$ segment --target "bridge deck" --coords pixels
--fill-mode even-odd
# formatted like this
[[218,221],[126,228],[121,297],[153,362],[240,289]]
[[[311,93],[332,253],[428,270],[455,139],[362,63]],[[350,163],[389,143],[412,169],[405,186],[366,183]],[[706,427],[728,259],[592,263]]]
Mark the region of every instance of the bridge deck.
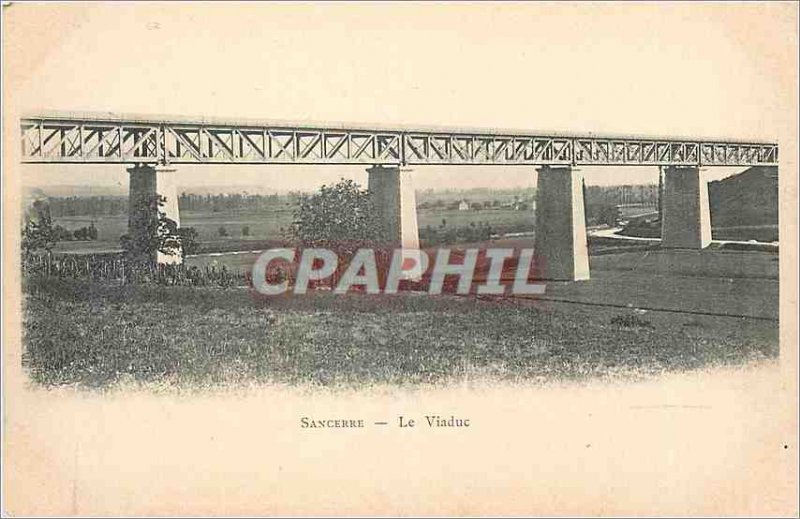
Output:
[[26,163],[144,163],[329,164],[488,165],[665,165],[722,166],[777,165],[779,146],[775,143],[728,140],[622,136],[571,135],[550,133],[533,133],[515,130],[325,124],[213,119],[157,118],[142,116],[122,117],[85,114],[81,115],[33,115],[21,119],[22,161]]

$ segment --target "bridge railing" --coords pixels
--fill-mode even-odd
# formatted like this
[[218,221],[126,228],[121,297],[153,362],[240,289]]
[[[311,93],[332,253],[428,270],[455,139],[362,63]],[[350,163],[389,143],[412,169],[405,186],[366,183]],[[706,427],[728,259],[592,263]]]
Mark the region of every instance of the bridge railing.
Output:
[[729,166],[776,165],[778,161],[778,144],[772,143],[635,138],[622,137],[535,135],[449,131],[430,131],[328,128],[186,123],[182,122],[105,120],[34,117],[21,119],[22,162],[31,163],[157,163],[354,164],[443,164],[458,165],[481,164],[532,165],[672,165]]

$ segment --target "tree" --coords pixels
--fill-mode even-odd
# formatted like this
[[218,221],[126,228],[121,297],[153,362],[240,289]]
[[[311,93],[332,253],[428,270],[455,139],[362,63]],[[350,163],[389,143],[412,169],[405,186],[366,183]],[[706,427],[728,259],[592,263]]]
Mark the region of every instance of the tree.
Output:
[[619,218],[619,211],[617,207],[613,205],[603,205],[598,208],[597,215],[598,219],[598,223],[608,225],[609,227],[613,227],[616,225]]
[[38,200],[33,203],[33,213],[31,218],[27,221],[22,233],[22,240],[21,245],[22,251],[26,254],[36,250],[43,249],[49,252],[58,240],[52,222],[48,205],[44,201]]
[[65,241],[72,241],[74,238],[74,233],[70,231],[64,227],[59,225],[55,225],[51,227],[53,232],[53,237],[56,242]]
[[184,257],[190,255],[195,254],[199,251],[200,243],[198,237],[198,233],[194,227],[183,227],[178,229],[182,250]]
[[248,225],[244,225],[242,228],[241,232],[243,237],[248,237],[250,234],[250,228]]
[[98,231],[94,224],[93,220],[88,228],[87,234],[88,238],[89,239],[94,241],[98,239]]
[[369,247],[374,249],[379,267],[386,261],[387,250],[375,250],[376,244],[382,237],[382,228],[369,192],[362,189],[354,180],[343,179],[331,186],[323,185],[316,193],[309,195],[300,195],[293,215],[294,219],[289,231],[289,237],[306,247],[325,248],[334,252],[339,259],[337,269],[330,278],[331,287],[336,283],[341,273],[354,255],[359,249]]
[[177,223],[160,210],[166,201],[164,197],[157,195],[141,195],[133,204],[130,219],[130,232],[120,237],[120,242],[128,257],[138,262],[154,262],[158,252],[170,255],[181,254],[181,241]]
[[291,229],[291,236],[305,246],[337,248],[346,243],[360,243],[374,241],[380,238],[380,230],[379,221],[369,193],[352,180],[343,179],[331,186],[323,185],[318,192],[310,195],[300,195],[294,214],[294,219]]
[[228,234],[227,230],[224,226],[220,226],[218,230],[218,233],[220,237],[224,237],[228,236]]

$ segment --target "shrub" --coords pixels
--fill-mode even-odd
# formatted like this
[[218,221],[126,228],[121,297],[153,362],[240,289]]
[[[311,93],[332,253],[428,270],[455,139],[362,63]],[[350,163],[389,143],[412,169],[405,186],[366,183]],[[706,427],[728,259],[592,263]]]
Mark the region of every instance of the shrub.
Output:
[[627,328],[653,328],[653,324],[646,320],[645,320],[634,314],[628,314],[626,315],[619,315],[612,318],[610,322],[614,325]]
[[198,233],[194,227],[186,227],[184,228],[179,228],[178,231],[184,257],[188,255],[195,254],[199,251],[200,245],[198,237]]
[[306,246],[340,248],[345,243],[362,244],[380,239],[381,229],[369,191],[363,190],[355,181],[343,179],[331,186],[323,185],[318,192],[311,195],[301,195],[298,205],[294,213],[294,219],[290,232],[291,238]]
[[45,201],[37,200],[32,205],[32,213],[26,218],[26,222],[22,232],[21,247],[24,255],[43,249],[49,251],[55,244],[58,241],[56,233],[52,223],[49,207]]
[[144,195],[135,200],[131,215],[131,224],[129,232],[120,238],[120,243],[130,260],[145,263],[153,262],[158,252],[172,255],[180,252],[181,248],[180,236],[176,222],[168,217],[161,209],[166,201],[164,197],[157,195]]

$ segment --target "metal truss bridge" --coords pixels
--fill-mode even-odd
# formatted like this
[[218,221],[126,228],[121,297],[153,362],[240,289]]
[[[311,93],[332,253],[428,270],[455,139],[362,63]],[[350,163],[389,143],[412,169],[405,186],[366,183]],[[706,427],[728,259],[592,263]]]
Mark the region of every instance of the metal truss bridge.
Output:
[[131,117],[63,116],[27,116],[21,119],[22,162],[27,163],[159,163],[288,164],[511,165],[638,165],[732,166],[778,165],[778,147],[777,143],[622,136],[562,135],[483,129],[370,127],[238,121],[186,120]]

